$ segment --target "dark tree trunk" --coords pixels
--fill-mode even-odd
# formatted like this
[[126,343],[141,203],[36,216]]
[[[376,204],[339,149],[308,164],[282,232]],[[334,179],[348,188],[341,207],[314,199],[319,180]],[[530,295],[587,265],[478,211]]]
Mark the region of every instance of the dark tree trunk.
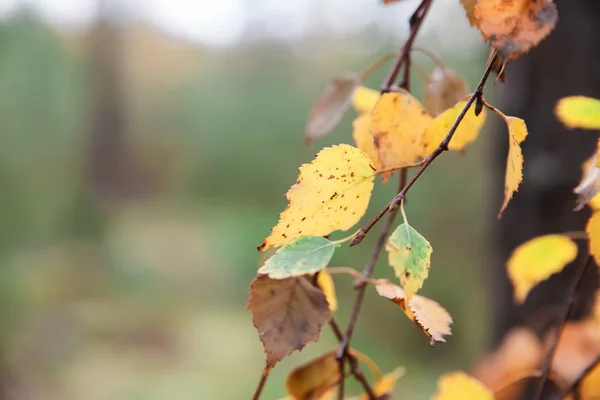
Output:
[[[514,306],[512,299],[513,292],[505,271],[505,263],[514,248],[525,241],[539,235],[584,229],[589,213],[588,208],[574,213],[575,197],[573,190],[581,176],[581,163],[594,152],[597,135],[593,132],[565,129],[552,113],[556,103],[560,97],[578,94],[600,98],[600,0],[555,0],[559,11],[558,27],[539,46],[510,65],[507,70],[506,83],[499,106],[507,114],[523,118],[528,125],[529,135],[523,145],[524,159],[524,181],[500,221],[494,220],[491,225],[494,238],[493,257],[489,272],[494,318],[492,338],[495,345],[510,327],[525,324],[541,330],[553,321],[557,307],[564,299],[566,289],[575,269],[578,259],[563,272],[533,290],[523,307]],[[505,125],[498,123],[494,129],[493,162],[493,183],[498,201],[502,200],[507,148],[507,135]],[[579,318],[585,313],[593,299],[593,293],[598,284],[598,268],[588,268],[583,288],[578,295],[572,318]]]

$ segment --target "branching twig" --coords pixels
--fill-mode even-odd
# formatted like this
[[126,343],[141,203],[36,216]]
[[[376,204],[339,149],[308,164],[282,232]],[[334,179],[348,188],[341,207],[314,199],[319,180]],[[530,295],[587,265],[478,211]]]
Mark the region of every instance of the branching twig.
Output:
[[477,100],[478,102],[482,98],[484,86],[488,79],[497,56],[496,53],[494,53],[477,87],[468,100],[444,139],[439,145],[428,157],[423,160],[423,163],[411,179],[385,208],[380,211],[368,224],[361,228],[349,245],[354,246],[362,242],[365,236],[380,219],[389,211],[394,211],[405,197],[407,192],[434,160],[442,153],[448,150],[448,145],[457,129],[470,107]]
[[578,267],[572,282],[568,289],[565,302],[562,307],[552,344],[545,359],[541,369],[542,375],[534,396],[533,395],[532,400],[540,400],[542,397],[544,389],[550,373],[550,367],[556,351],[560,337],[575,300],[576,295],[581,285],[586,268],[590,263],[590,255],[589,251],[582,259]]
[[589,364],[575,380],[559,395],[558,399],[563,399],[567,397],[571,393],[575,391],[581,383],[590,373],[593,370],[600,365],[600,355],[598,355],[593,362]]

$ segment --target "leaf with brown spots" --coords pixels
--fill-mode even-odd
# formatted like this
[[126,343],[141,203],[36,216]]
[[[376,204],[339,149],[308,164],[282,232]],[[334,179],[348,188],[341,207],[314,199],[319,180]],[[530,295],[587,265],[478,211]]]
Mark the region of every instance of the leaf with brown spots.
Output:
[[552,0],[478,0],[474,9],[474,15],[477,25],[485,40],[489,41],[492,47],[497,49],[502,59],[513,59],[533,48],[553,30],[558,19],[558,12]]
[[424,155],[424,147],[422,141],[425,130],[432,120],[417,99],[405,91],[384,93],[379,99],[372,112],[372,133],[382,169],[389,169],[412,163]]
[[375,147],[372,131],[372,117],[370,113],[366,113],[357,117],[353,123],[353,137],[356,147],[363,151],[370,156],[376,169],[380,168],[379,156],[376,148]]
[[289,201],[288,207],[281,213],[279,221],[270,234],[257,249],[261,251],[292,242],[302,236],[325,236],[336,230],[347,230],[356,224],[366,211],[374,184],[375,168],[371,159],[366,153],[350,145],[342,144],[321,150],[312,163],[301,165],[297,183],[291,187],[286,196]]
[[444,308],[436,302],[430,299],[417,295],[413,296],[411,300],[407,301],[405,291],[400,287],[385,279],[380,279],[375,282],[375,287],[379,295],[390,300],[399,306],[404,312],[408,318],[412,321],[431,339],[430,343],[432,346],[437,342],[445,342],[444,335],[451,335],[450,325],[452,324],[452,318]]
[[279,361],[296,350],[300,350],[309,342],[318,340],[322,326],[330,320],[331,314],[327,301],[323,292],[314,286],[304,277],[289,278],[280,280],[272,279],[265,275],[257,275],[250,286],[251,292],[247,307],[252,313],[253,321],[265,350],[267,367],[272,367]]
[[336,351],[329,351],[321,356],[295,368],[288,376],[286,380],[286,389],[293,399],[312,400],[318,400],[333,387],[339,383],[340,375],[339,363],[336,359]]
[[333,130],[338,125],[344,114],[352,102],[354,92],[361,83],[360,74],[350,73],[343,76],[333,78],[331,82],[317,100],[314,105],[309,114],[305,130],[305,143],[308,144],[314,140],[325,136]]

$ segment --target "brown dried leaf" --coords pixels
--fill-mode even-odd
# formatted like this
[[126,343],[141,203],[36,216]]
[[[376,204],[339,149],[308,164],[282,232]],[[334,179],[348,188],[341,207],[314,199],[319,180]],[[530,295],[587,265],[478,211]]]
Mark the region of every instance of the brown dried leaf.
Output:
[[294,399],[311,400],[320,400],[325,393],[340,381],[340,375],[339,364],[336,359],[336,350],[325,353],[317,358],[295,368],[288,376],[286,380],[286,387],[287,391]]
[[533,48],[553,30],[558,19],[558,12],[552,0],[540,0],[536,1],[526,0],[479,0],[474,9],[474,14],[478,27],[485,39],[489,41],[492,46],[498,50],[501,59],[513,59]]
[[575,211],[581,210],[588,203],[600,192],[600,169],[597,165],[600,159],[597,151],[595,154],[584,162],[582,166],[582,178],[578,186],[573,190],[578,196]]
[[446,110],[452,107],[466,96],[469,91],[468,83],[463,79],[450,68],[438,66],[433,71],[429,77],[425,91],[424,100],[427,111],[430,115],[434,117],[442,113]]
[[331,82],[317,99],[309,114],[305,131],[305,143],[309,144],[314,140],[325,136],[331,132],[338,124],[346,111],[351,105],[354,92],[361,83],[360,75],[355,73],[349,73],[343,76],[333,78]]
[[318,340],[322,326],[330,320],[331,314],[326,298],[322,291],[315,287],[303,277],[297,277],[278,280],[270,278],[266,275],[257,275],[250,286],[251,292],[247,307],[252,312],[253,321],[265,350],[267,367],[272,367],[279,361],[295,350],[300,350],[309,342]]
[[451,335],[450,325],[452,322],[452,318],[444,308],[436,302],[432,300],[415,294],[407,305],[406,298],[404,290],[398,286],[385,279],[380,279],[376,281],[375,287],[379,295],[388,299],[395,303],[404,311],[408,318],[416,324],[425,334],[431,338],[430,344],[433,345],[437,342],[445,342],[444,335]]

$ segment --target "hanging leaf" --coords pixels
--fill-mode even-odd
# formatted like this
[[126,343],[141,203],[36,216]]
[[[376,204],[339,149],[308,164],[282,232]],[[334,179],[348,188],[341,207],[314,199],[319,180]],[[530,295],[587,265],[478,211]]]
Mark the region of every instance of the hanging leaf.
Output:
[[509,139],[509,147],[505,180],[504,200],[498,215],[499,219],[506,208],[514,193],[518,188],[523,179],[523,164],[524,160],[520,145],[525,139],[527,135],[527,128],[525,123],[522,119],[514,117],[508,117],[494,107],[486,103],[488,108],[503,118],[508,127]]
[[[425,131],[423,142],[425,147],[426,154],[429,154],[435,150],[446,136],[467,102],[461,100],[453,107],[447,110],[435,118]],[[479,133],[486,120],[485,109],[476,117],[474,110],[475,106],[473,103],[456,130],[453,137],[448,146],[449,150],[463,151],[467,145],[476,140]]]
[[445,309],[436,302],[430,299],[417,295],[413,296],[411,300],[407,302],[405,291],[398,286],[384,279],[380,279],[376,281],[375,287],[379,295],[390,300],[399,306],[410,320],[414,322],[431,340],[431,346],[436,342],[445,342],[444,335],[451,335],[450,325],[452,324],[452,318]]
[[425,154],[422,141],[424,132],[432,119],[423,108],[419,101],[405,91],[400,92],[384,93],[376,104],[372,114],[372,133],[382,169],[387,169],[412,163]]
[[586,229],[589,239],[589,248],[590,253],[595,259],[597,265],[600,265],[600,211],[595,211],[592,215],[587,224]]
[[317,284],[324,294],[326,298],[329,308],[332,313],[336,311],[338,307],[334,281],[331,276],[326,269],[320,271],[317,277]]
[[336,351],[330,351],[315,359],[295,368],[288,376],[286,380],[286,389],[293,399],[302,400],[320,400],[330,389],[338,384],[341,377],[340,375],[339,364],[336,359]]
[[475,6],[478,0],[460,0],[460,1],[464,8],[468,19],[471,26],[475,27],[478,25],[474,13]]
[[[389,373],[378,379],[373,389],[373,394],[380,397],[392,394],[395,386],[398,380],[405,375],[406,371],[405,367],[399,367],[390,373]],[[369,400],[369,396],[367,394],[363,394],[358,400]]]
[[448,373],[440,377],[438,381],[438,389],[432,400],[463,400],[467,399],[472,400],[494,400],[494,396],[491,391],[476,379],[461,371],[454,372]]
[[386,244],[386,249],[388,253],[389,264],[393,267],[396,275],[399,278],[408,300],[421,288],[425,279],[427,278],[430,266],[430,259],[432,251],[432,247],[426,239],[406,222],[396,228],[394,232],[390,235]]
[[363,86],[359,86],[355,91],[352,99],[352,103],[357,113],[361,114],[371,113],[376,104],[380,97],[380,92]]
[[[599,154],[597,151],[595,154],[584,162],[582,166],[583,175],[581,181],[574,191],[578,196],[575,211],[581,210],[584,206],[592,201],[600,191],[600,168],[597,167],[597,164],[600,160]],[[592,203],[590,207],[594,208]],[[596,202],[596,204],[600,204],[600,202]],[[600,198],[596,199],[600,201]]]
[[474,15],[478,27],[483,36],[493,47],[497,49],[502,59],[513,59],[533,48],[553,30],[558,19],[558,13],[556,7],[551,0],[540,0],[536,1],[526,0],[479,0],[474,8]]
[[366,211],[374,184],[374,168],[372,160],[362,151],[349,145],[344,144],[326,148],[320,151],[312,163],[301,166],[298,180],[286,194],[290,205],[281,213],[279,221],[270,234],[257,249],[261,251],[292,242],[302,236],[325,236],[336,230],[347,230],[356,224]]
[[369,113],[358,116],[353,123],[353,138],[357,148],[358,148],[364,152],[373,160],[373,164],[376,169],[380,168],[379,156],[376,147],[375,149],[374,139],[371,128],[372,126],[372,118],[370,113]]
[[450,68],[445,66],[437,66],[431,74],[428,80],[425,91],[424,100],[427,110],[431,116],[435,117],[453,106],[467,95],[469,89],[466,81]]
[[322,326],[330,320],[331,314],[324,294],[303,277],[290,278],[279,280],[272,279],[265,275],[257,275],[253,281],[250,288],[251,292],[247,307],[252,312],[253,321],[265,350],[267,367],[272,367],[279,361],[295,350],[300,350],[309,342],[318,340]]
[[555,235],[546,235],[537,237],[522,244],[513,251],[507,263],[507,272],[513,284],[515,300],[518,303],[522,303],[525,299],[532,288],[552,275],[559,272],[576,258],[577,254],[577,245],[567,236],[553,234]]
[[344,114],[352,102],[354,92],[361,83],[360,75],[355,73],[350,73],[343,76],[333,78],[329,85],[325,89],[315,103],[309,114],[305,131],[305,143],[308,144],[314,140],[326,136],[338,125]]
[[566,127],[571,128],[593,129],[597,130],[600,129],[600,100],[583,96],[569,96],[560,99],[557,103],[555,109],[555,113],[558,118]]
[[300,276],[319,271],[326,267],[333,256],[336,244],[320,236],[302,236],[296,240],[283,246],[270,258],[265,263],[257,272],[261,274],[266,274],[273,279],[281,279],[291,277]]

